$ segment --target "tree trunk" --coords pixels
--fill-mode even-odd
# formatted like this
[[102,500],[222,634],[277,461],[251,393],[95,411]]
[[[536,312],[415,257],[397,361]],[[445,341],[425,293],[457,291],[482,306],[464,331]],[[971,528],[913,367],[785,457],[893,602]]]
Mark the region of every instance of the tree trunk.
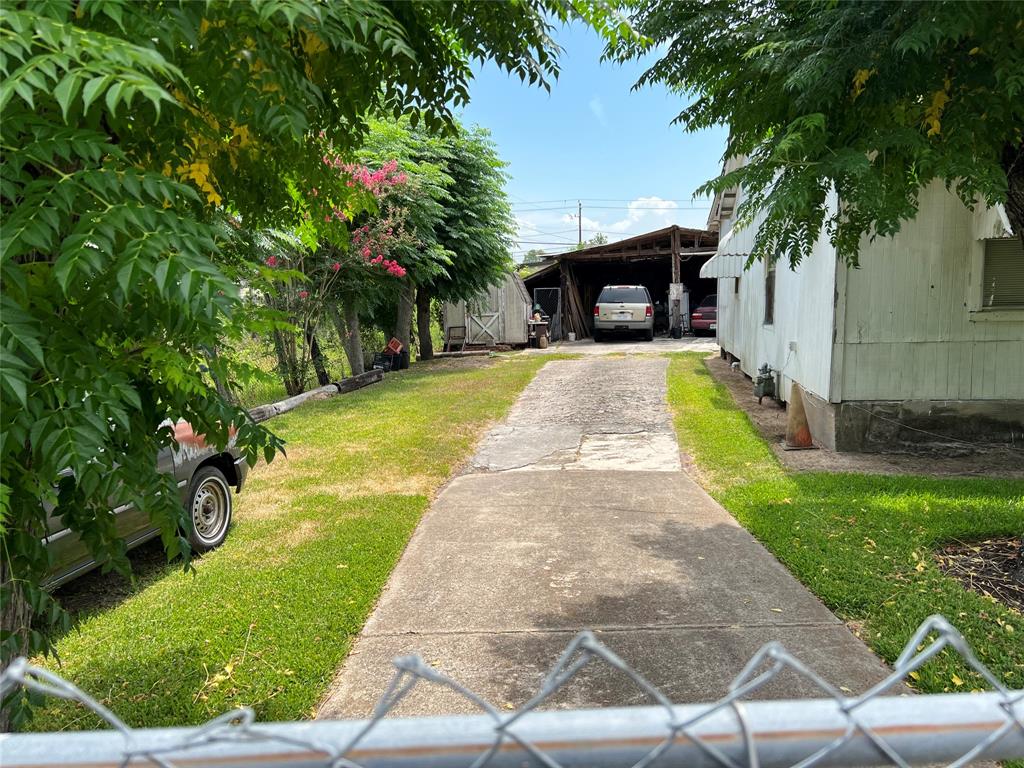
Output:
[[298,375],[294,338],[279,330],[274,330],[273,336],[275,351],[278,361],[278,369],[287,394],[291,396],[301,393],[303,389],[303,384]]
[[419,345],[419,360],[430,360],[434,358],[431,333],[431,317],[430,313],[431,295],[426,287],[421,286],[417,289],[416,300],[416,315]]
[[[346,331],[344,322],[337,304],[332,304],[327,308],[327,313],[335,329],[339,342],[346,354],[346,359],[348,356],[346,345]],[[343,370],[341,378],[346,378]]]
[[1015,145],[1008,143],[1004,146],[1002,157],[1002,165],[1006,174],[1008,187],[1007,200],[1005,208],[1007,217],[1015,235],[1024,243],[1024,142]]
[[336,305],[332,306],[330,312],[334,324],[348,360],[351,373],[354,376],[364,373],[365,368],[361,343],[358,310],[355,302],[347,302],[344,307],[344,318]]
[[218,346],[212,346],[209,356],[209,363],[210,375],[219,396],[227,402],[231,403],[235,402],[233,395],[220,376],[217,375],[216,370],[213,364],[219,356],[220,351]]
[[317,340],[315,330],[311,325],[307,324],[305,331],[307,344],[309,345],[311,358],[317,377],[318,382],[321,387],[331,383],[330,377],[326,367],[325,360]]
[[[9,656],[5,654],[0,660],[0,672],[4,669],[19,655],[28,655],[28,634],[32,619],[31,609],[23,594],[22,590],[10,571],[10,560],[4,556],[0,561],[0,589],[3,593],[2,606],[0,613],[0,626],[14,633],[16,650]],[[10,732],[13,706],[0,707],[0,733]]]
[[406,280],[401,287],[398,299],[398,304],[396,313],[395,336],[402,344],[404,350],[409,350],[411,346],[413,306],[414,302],[414,287],[411,281]]

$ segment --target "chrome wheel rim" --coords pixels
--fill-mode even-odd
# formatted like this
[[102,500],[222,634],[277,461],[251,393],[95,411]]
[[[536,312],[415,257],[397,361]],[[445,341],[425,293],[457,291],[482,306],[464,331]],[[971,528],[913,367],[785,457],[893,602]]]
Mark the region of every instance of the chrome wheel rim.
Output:
[[197,536],[205,542],[215,542],[222,534],[228,522],[229,501],[227,488],[216,478],[206,478],[197,490],[194,496],[191,510],[193,527]]

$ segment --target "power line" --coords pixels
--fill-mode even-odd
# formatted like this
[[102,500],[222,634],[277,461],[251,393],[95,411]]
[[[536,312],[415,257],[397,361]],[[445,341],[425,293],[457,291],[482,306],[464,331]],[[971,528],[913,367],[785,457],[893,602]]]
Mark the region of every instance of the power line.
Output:
[[587,209],[628,210],[659,210],[666,211],[689,210],[705,210],[710,206],[618,206],[596,205],[588,205]]
[[[571,198],[529,201],[513,202],[512,206],[560,203],[566,203],[567,207],[571,207]],[[578,201],[585,202],[625,202],[627,203],[636,201],[639,198],[577,198]],[[666,202],[678,202],[689,203],[704,199],[710,202],[713,198],[709,197],[705,198],[691,197],[692,198],[676,199],[657,198]]]
[[[667,211],[708,210],[710,207],[710,202],[708,205],[694,206],[633,206],[627,205],[623,206],[591,205],[585,206],[588,210],[592,209],[607,210],[652,210]],[[566,205],[566,206],[546,207],[525,209],[514,211],[518,214],[523,214],[535,212],[554,211],[570,211],[577,206]]]
[[535,231],[527,232],[524,234],[529,237],[542,236],[559,236],[576,231],[577,229],[545,232],[541,232],[534,227],[527,227],[530,229]]
[[570,210],[576,206],[567,205],[565,206],[548,207],[538,208],[533,208],[515,211],[515,213],[527,213],[543,211],[562,210]]

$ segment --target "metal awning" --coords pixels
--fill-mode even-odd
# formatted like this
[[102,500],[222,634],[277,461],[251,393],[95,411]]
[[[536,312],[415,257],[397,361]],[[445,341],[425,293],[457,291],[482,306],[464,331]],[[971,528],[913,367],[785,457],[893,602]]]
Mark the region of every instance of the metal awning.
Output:
[[743,273],[749,254],[726,253],[728,254],[717,254],[705,263],[700,270],[700,278],[729,278],[740,277]]
[[700,278],[731,278],[740,277],[745,269],[753,239],[753,231],[748,227],[738,232],[734,226],[720,241],[715,255],[702,266],[700,272]]

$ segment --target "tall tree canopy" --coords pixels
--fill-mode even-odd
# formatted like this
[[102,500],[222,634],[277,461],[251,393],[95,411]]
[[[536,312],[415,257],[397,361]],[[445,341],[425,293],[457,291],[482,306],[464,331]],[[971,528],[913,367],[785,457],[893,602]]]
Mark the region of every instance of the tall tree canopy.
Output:
[[439,240],[453,255],[453,264],[440,275],[422,284],[434,297],[446,301],[467,300],[497,282],[512,265],[510,253],[515,226],[510,203],[505,190],[506,164],[499,156],[488,131],[477,126],[462,129],[448,141],[450,155],[447,164],[447,171],[452,180],[449,192],[451,200],[445,207],[438,233]]
[[46,648],[45,636],[29,629],[26,605],[39,614],[60,615],[39,584],[49,565],[41,540],[46,524],[43,502],[48,502],[105,566],[128,567],[107,500],[131,501],[158,521],[169,553],[187,550],[175,488],[155,467],[156,452],[173,439],[163,420],[185,417],[214,443],[225,444],[231,423],[247,456],[273,455],[280,443],[212,389],[204,365],[223,381],[242,373],[212,352],[225,336],[242,333],[248,315],[242,310],[239,283],[266,276],[266,264],[223,257],[235,225],[290,227],[296,219],[299,186],[333,188],[334,194],[302,199],[309,215],[356,214],[363,203],[329,181],[337,172],[321,160],[324,143],[342,152],[360,145],[369,113],[407,114],[435,129],[451,126],[451,109],[467,101],[471,58],[490,59],[525,81],[547,85],[557,73],[557,47],[550,37],[550,22],[580,15],[612,39],[624,29],[606,3],[530,0],[515,3],[321,2],[310,0],[211,2],[139,0],[11,2],[0,5],[0,104],[2,124],[0,279],[3,283],[0,383],[0,503],[3,600],[2,658]]
[[[631,18],[646,41],[627,40],[608,46],[610,56],[624,60],[662,47],[665,52],[643,75],[637,85],[659,82],[695,99],[676,119],[690,132],[722,124],[731,127],[726,156],[747,156],[746,166],[707,183],[700,191],[716,191],[742,184],[747,195],[738,212],[738,224],[750,223],[760,209],[767,213],[756,237],[753,256],[771,259],[784,252],[795,262],[807,255],[823,226],[843,258],[855,264],[861,236],[890,236],[917,213],[919,189],[938,178],[968,203],[1004,204],[1014,232],[1024,239],[1024,4],[1000,2],[845,2],[789,0],[713,0],[701,3],[671,3],[643,0]],[[839,210],[829,210],[825,199],[832,188],[839,194]]]

